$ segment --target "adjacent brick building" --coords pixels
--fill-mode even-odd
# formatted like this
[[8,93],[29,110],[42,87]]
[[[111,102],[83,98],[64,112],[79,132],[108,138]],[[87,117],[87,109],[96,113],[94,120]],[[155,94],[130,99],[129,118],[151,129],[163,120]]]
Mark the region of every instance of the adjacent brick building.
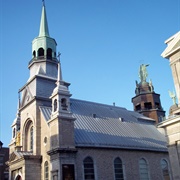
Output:
[[8,180],[9,176],[9,172],[8,167],[6,164],[7,160],[8,162],[9,156],[9,148],[5,147],[3,147],[3,144],[0,140],[0,179],[3,180]]

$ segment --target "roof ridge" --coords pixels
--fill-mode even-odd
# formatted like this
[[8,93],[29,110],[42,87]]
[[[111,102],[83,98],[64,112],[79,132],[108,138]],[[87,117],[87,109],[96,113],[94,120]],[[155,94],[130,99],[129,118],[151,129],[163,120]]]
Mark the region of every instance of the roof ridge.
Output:
[[80,99],[70,98],[70,100],[76,101],[83,102],[91,104],[99,105],[109,107],[115,108],[119,108],[121,109],[128,110],[124,107],[116,106],[103,103],[93,102],[95,101],[84,100]]

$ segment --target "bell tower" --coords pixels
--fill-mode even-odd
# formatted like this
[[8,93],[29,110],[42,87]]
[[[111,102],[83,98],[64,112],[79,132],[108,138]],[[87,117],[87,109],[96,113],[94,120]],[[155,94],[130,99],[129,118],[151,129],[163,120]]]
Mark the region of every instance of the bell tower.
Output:
[[150,66],[148,65],[142,64],[141,66],[140,64],[139,74],[140,82],[136,81],[136,86],[135,93],[136,95],[132,98],[132,102],[134,107],[134,111],[136,111],[143,115],[153,119],[158,123],[162,121],[164,121],[163,120],[165,116],[165,112],[162,107],[161,104],[160,98],[160,94],[155,93],[154,91],[154,87],[151,80],[148,82],[147,83],[146,79],[148,75],[147,70],[147,66]]
[[[56,84],[56,86],[53,91],[51,97],[50,97],[52,104],[51,118],[49,122],[49,126],[51,130],[51,136],[52,134],[51,143],[51,150],[56,149],[57,147],[61,149],[67,148],[71,149],[71,148],[75,149],[74,136],[74,122],[75,118],[73,118],[72,113],[70,107],[70,99],[71,95],[68,89],[70,83],[63,81],[62,76],[61,66],[59,60],[58,67],[58,76]],[[52,138],[56,137],[57,135],[57,139],[56,143],[53,143],[53,139]],[[56,130],[53,130],[54,126],[55,123],[56,125]]]
[[30,79],[34,77],[35,75],[39,74],[53,78],[57,78],[57,74],[52,72],[57,72],[57,68],[56,49],[57,44],[55,40],[56,39],[51,38],[49,34],[48,23],[47,19],[46,14],[45,4],[43,3],[41,18],[39,33],[39,36],[35,38],[32,42],[32,59],[29,63],[30,75]]

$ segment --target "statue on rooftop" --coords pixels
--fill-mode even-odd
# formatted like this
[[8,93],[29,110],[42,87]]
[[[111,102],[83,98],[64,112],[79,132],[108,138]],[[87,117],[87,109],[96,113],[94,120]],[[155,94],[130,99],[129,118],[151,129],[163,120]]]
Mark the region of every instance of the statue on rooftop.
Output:
[[139,93],[140,93],[138,81],[136,79],[135,83],[136,81],[136,87],[135,92],[137,96]]
[[150,92],[154,92],[154,89],[151,79],[149,81]]
[[20,131],[17,132],[16,141],[16,146],[20,146],[20,139],[21,139],[20,135]]
[[173,105],[176,105],[176,95],[173,91],[172,93],[169,89],[168,93],[169,91],[169,95],[173,102]]
[[141,81],[142,82],[146,82],[146,79],[148,75],[146,67],[150,65],[148,64],[141,64],[140,66],[139,73],[139,77]]

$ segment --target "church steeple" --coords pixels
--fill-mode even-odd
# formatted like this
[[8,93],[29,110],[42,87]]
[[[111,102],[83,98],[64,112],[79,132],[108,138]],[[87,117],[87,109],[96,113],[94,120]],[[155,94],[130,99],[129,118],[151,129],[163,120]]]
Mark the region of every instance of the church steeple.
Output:
[[20,95],[19,93],[18,102],[17,111],[16,118],[15,118],[11,127],[12,127],[12,142],[15,142],[17,135],[17,134],[20,129],[20,119],[21,121],[20,114],[20,110],[19,112],[20,106]]
[[57,67],[58,61],[56,57],[56,48],[57,44],[55,40],[56,39],[51,38],[49,34],[48,23],[46,14],[46,10],[44,2],[43,1],[42,10],[40,24],[39,34],[32,42],[32,59],[29,63],[30,74],[30,78],[29,79],[33,78],[36,75],[40,75],[47,76],[51,78],[56,78],[57,76]]
[[70,84],[64,81],[63,82],[62,76],[61,65],[59,60],[58,67],[58,74],[56,83],[56,87],[54,89],[52,94],[50,98],[52,99],[52,118],[63,115],[68,114],[68,117],[70,112],[71,114],[70,107],[70,99],[69,99],[71,95],[68,89],[68,88]]
[[39,37],[44,36],[50,37],[49,36],[48,24],[47,19],[46,13],[45,4],[43,0],[43,5],[42,9],[41,20],[39,33]]

